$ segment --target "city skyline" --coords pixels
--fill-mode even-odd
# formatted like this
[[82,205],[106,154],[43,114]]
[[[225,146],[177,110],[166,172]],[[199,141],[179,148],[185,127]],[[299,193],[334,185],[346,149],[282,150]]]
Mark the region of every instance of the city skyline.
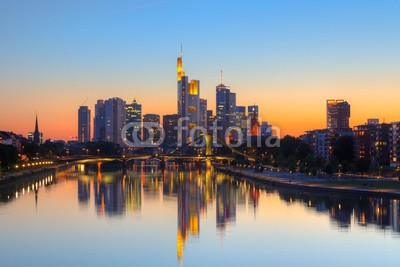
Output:
[[[12,32],[9,27],[0,27],[4,42],[0,56],[3,60],[0,77],[1,98],[0,103],[2,113],[14,114],[12,120],[5,116],[0,117],[1,129],[25,135],[33,130],[34,114],[38,110],[41,130],[47,139],[71,140],[76,134],[76,108],[88,97],[87,104],[92,110],[96,100],[118,97],[130,102],[135,98],[143,105],[143,113],[176,114],[176,88],[175,59],[181,42],[184,46],[186,72],[201,81],[202,98],[207,99],[209,109],[215,110],[214,89],[219,80],[220,69],[224,70],[225,81],[237,95],[237,106],[260,105],[260,118],[280,128],[282,134],[301,135],[305,130],[323,128],[325,124],[324,102],[328,99],[346,99],[352,106],[351,126],[364,124],[367,119],[376,117],[389,122],[398,120],[399,77],[395,71],[400,67],[397,60],[399,39],[392,34],[399,26],[397,15],[400,5],[394,1],[354,1],[346,5],[346,9],[334,1],[319,3],[291,3],[287,1],[257,1],[247,4],[212,3],[216,11],[209,11],[209,1],[199,3],[174,1],[127,4],[122,2],[112,7],[106,3],[92,10],[86,4],[72,1],[61,6],[38,4],[38,8],[33,9],[29,1],[22,7],[14,3],[5,3],[1,15],[4,25],[14,25]],[[195,14],[210,16],[203,24],[189,20],[182,24],[177,15],[187,9],[194,10]],[[216,19],[217,11],[227,8],[232,17],[222,21]],[[242,17],[240,26],[233,20],[234,15]],[[237,31],[243,31],[244,37],[237,41]],[[75,11],[75,5],[81,8],[81,14]],[[221,38],[224,42],[209,42]],[[174,26],[179,25],[181,30],[177,32]],[[19,19],[26,14],[26,20]],[[158,41],[163,38],[162,47]]]

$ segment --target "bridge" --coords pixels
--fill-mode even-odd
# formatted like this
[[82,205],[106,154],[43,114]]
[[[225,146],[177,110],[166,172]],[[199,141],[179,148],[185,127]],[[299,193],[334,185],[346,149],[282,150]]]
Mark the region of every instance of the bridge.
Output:
[[229,156],[204,156],[182,155],[125,155],[121,156],[95,157],[90,156],[86,157],[72,157],[68,159],[77,163],[89,163],[108,162],[119,161],[123,162],[127,162],[135,160],[156,160],[160,161],[179,160],[191,160],[195,161],[216,160],[226,160],[231,161],[235,159],[235,157]]
[[[256,160],[250,156],[249,156],[226,144],[223,140],[217,139],[219,143],[228,148],[235,154],[233,155],[212,155],[212,138],[210,134],[205,136],[201,135],[201,136],[189,143],[183,146],[179,147],[167,154],[147,155],[141,155],[129,154],[118,156],[111,156],[101,157],[89,156],[83,157],[81,156],[77,157],[73,157],[67,158],[71,161],[74,161],[78,163],[97,163],[119,161],[126,163],[133,160],[157,160],[163,162],[170,160],[191,160],[195,161],[216,160],[223,160],[232,161],[235,159],[235,155],[240,155],[250,161],[254,162]],[[189,155],[175,154],[178,152],[190,146],[195,142],[202,138],[206,138],[205,155]]]

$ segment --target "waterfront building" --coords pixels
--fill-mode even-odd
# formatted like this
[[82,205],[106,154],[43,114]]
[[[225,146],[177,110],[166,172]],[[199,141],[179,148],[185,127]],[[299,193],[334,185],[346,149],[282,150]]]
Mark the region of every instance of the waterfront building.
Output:
[[390,130],[389,143],[390,141],[390,163],[391,167],[396,167],[400,166],[400,122],[393,122],[389,125],[391,125]]
[[368,161],[372,167],[381,166],[390,166],[390,134],[391,124],[383,124],[368,124],[356,126],[354,128],[354,138],[355,160],[359,160],[363,159]]

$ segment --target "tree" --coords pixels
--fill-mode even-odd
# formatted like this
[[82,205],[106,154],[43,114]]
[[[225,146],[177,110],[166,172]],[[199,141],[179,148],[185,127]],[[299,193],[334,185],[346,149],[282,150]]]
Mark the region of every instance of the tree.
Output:
[[356,164],[357,171],[361,173],[365,173],[368,172],[370,166],[370,162],[368,160],[364,159],[361,159],[357,161]]
[[19,158],[18,157],[18,151],[14,146],[10,145],[6,145],[0,144],[0,159],[1,165],[0,167],[5,168],[7,168],[17,163]]
[[334,174],[335,170],[335,167],[330,163],[329,163],[325,166],[324,170],[326,174],[327,173],[329,175],[330,175]]
[[349,163],[353,162],[354,158],[354,141],[352,136],[343,136],[338,138],[334,145],[332,155],[337,159],[339,163],[343,163],[345,162]]

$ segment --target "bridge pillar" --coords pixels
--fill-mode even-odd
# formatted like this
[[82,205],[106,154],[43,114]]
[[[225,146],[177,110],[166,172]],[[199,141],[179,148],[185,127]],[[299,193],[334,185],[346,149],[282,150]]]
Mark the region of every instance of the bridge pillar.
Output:
[[165,170],[166,165],[166,161],[164,157],[161,157],[160,165],[160,169],[163,170]]
[[212,135],[210,134],[208,134],[205,136],[206,140],[206,151],[205,155],[208,156],[212,156]]
[[126,174],[127,172],[127,159],[125,158],[123,158],[122,163],[123,170],[123,174]]

